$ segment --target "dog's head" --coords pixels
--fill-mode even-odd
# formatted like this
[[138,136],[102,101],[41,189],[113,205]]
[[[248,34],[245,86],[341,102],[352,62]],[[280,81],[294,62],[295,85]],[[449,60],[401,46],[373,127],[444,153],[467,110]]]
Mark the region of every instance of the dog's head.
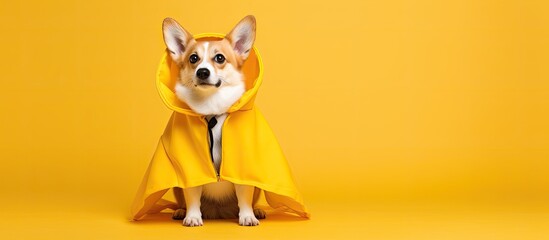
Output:
[[163,34],[165,43],[170,53],[172,59],[179,65],[180,69],[179,83],[190,91],[201,94],[211,93],[228,86],[242,85],[244,84],[241,72],[241,68],[244,62],[248,57],[255,39],[255,18],[252,16],[247,16],[240,21],[230,32],[226,37],[220,40],[210,40],[206,41],[193,39],[193,36],[174,20],[170,18],[166,18],[163,22]]

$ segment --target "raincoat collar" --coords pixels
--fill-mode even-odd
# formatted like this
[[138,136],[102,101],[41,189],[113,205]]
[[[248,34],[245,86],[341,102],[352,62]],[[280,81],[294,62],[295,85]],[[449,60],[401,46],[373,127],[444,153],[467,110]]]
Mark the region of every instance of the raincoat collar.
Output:
[[[158,67],[156,75],[156,83],[157,89],[165,105],[172,110],[183,114],[195,116],[202,116],[195,112],[185,103],[177,98],[175,91],[175,84],[176,84],[179,72],[179,68],[166,51],[163,55]],[[242,67],[246,89],[242,97],[229,108],[228,113],[240,111],[250,110],[253,106],[257,92],[262,82],[263,70],[263,64],[259,53],[254,46],[252,51]],[[194,37],[197,41],[203,40],[220,40],[224,38],[225,34],[211,33],[195,34]]]

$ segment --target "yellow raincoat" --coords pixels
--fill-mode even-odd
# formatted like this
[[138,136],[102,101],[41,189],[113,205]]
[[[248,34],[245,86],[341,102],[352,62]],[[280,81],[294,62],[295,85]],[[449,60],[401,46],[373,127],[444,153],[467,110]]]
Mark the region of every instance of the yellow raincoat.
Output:
[[[227,117],[222,128],[222,161],[218,178],[210,157],[207,124],[203,116],[196,113],[176,97],[174,89],[178,73],[178,67],[166,52],[162,58],[157,71],[156,82],[159,93],[164,103],[174,111],[160,140],[156,150],[136,195],[131,211],[133,219],[137,220],[148,214],[156,213],[168,208],[174,209],[178,206],[170,198],[172,194],[165,194],[174,187],[187,188],[223,180],[238,184],[255,186],[263,191],[264,200],[274,209],[296,214],[303,217],[309,217],[300,194],[296,187],[287,162],[274,135],[263,116],[254,104],[255,97],[262,82],[262,60],[254,47],[242,68],[245,76],[246,90],[241,99],[229,108]],[[203,40],[224,38],[222,34],[201,34],[194,37]]]

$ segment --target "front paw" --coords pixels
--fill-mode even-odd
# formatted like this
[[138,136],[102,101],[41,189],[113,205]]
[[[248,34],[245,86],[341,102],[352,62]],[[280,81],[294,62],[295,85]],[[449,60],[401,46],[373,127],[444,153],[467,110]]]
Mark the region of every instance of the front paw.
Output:
[[257,219],[254,215],[253,213],[249,214],[240,214],[239,221],[239,225],[244,226],[255,226],[259,225],[259,221]]
[[183,220],[183,225],[186,226],[193,227],[197,226],[201,226],[203,225],[203,221],[200,215],[187,214],[187,215]]

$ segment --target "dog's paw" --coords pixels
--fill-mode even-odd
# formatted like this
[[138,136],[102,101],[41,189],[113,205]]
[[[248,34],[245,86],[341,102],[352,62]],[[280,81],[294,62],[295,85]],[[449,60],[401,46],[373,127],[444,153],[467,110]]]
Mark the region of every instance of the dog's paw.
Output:
[[186,214],[186,210],[184,209],[178,209],[173,213],[172,218],[174,220],[182,220],[184,219]]
[[190,213],[188,217],[187,215],[183,220],[183,225],[186,226],[193,227],[197,226],[201,226],[203,225],[203,221],[201,217],[202,216],[196,215],[190,215]]
[[239,225],[244,226],[255,226],[259,225],[259,222],[257,218],[252,214],[241,214],[241,215],[239,218]]
[[266,218],[266,214],[264,210],[257,208],[253,210],[254,214],[257,219],[264,219]]

